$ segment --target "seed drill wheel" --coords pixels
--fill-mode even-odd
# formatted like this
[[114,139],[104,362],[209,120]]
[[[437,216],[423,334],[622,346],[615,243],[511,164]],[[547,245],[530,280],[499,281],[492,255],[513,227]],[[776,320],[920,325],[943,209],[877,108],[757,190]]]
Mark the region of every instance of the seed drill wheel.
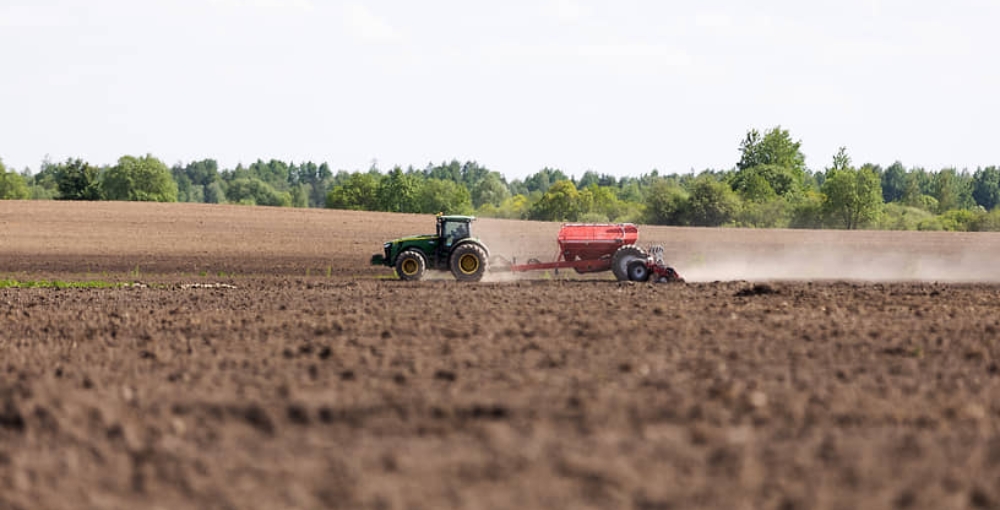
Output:
[[633,260],[627,264],[627,273],[629,281],[640,282],[648,282],[651,276],[651,272],[645,260]]
[[485,250],[477,244],[471,243],[464,243],[455,248],[452,253],[450,261],[451,271],[458,281],[469,282],[475,282],[481,280],[488,267],[488,259]]
[[637,260],[642,261],[644,265],[647,258],[646,252],[640,247],[633,245],[624,245],[616,250],[612,257],[611,269],[613,273],[618,281],[625,281],[629,280],[628,266],[633,261]]
[[413,250],[406,250],[397,257],[396,266],[396,271],[400,279],[406,281],[413,281],[420,280],[423,276],[426,270],[426,263],[423,256],[419,253]]

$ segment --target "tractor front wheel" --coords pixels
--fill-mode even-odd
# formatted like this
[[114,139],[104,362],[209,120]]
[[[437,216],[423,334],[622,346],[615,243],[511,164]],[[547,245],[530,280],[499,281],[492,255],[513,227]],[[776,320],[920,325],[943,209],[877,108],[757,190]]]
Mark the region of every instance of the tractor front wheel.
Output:
[[405,250],[397,258],[395,266],[397,274],[401,280],[408,281],[413,281],[420,280],[423,276],[426,270],[426,263],[423,256],[415,250]]
[[480,281],[487,270],[489,264],[485,250],[477,244],[471,243],[465,243],[456,247],[451,254],[450,263],[451,271],[458,281],[467,282],[473,282]]

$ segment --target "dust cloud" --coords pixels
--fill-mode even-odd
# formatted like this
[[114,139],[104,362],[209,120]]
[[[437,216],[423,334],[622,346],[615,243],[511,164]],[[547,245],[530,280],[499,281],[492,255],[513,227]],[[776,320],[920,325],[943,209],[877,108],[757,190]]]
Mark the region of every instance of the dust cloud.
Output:
[[981,253],[950,255],[918,253],[870,253],[833,249],[820,252],[789,250],[765,255],[736,253],[720,254],[710,257],[696,254],[672,263],[689,282],[746,280],[751,281],[790,280],[844,280],[881,282],[930,281],[955,283],[1000,282],[1000,267],[995,255],[991,258]]
[[1000,282],[1000,234],[981,233],[872,231],[712,229],[649,227],[647,241],[666,245],[669,260],[688,281],[772,280],[845,280],[886,282],[895,281],[931,281],[957,283],[968,282]]

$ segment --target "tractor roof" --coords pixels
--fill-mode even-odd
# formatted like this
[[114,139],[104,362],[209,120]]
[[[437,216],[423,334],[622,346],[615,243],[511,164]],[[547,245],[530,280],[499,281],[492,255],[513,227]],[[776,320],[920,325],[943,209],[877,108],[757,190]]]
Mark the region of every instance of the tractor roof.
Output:
[[469,222],[473,221],[477,218],[473,216],[459,215],[439,215],[438,218],[443,221],[450,221]]

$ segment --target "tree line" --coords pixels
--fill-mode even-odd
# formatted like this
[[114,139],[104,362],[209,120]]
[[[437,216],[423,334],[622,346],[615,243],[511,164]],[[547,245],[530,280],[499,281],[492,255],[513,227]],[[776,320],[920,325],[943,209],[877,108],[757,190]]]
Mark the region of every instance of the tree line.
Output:
[[547,167],[523,179],[512,180],[473,161],[430,164],[421,169],[396,167],[384,173],[374,165],[366,171],[332,171],[328,163],[263,161],[222,170],[212,158],[169,167],[151,155],[121,157],[114,166],[97,167],[77,158],[58,163],[44,162],[37,173],[7,171],[0,159],[0,199],[120,200],[221,203],[294,207],[317,207],[388,212],[473,214],[488,217],[552,221],[613,222],[625,221],[666,225],[801,228],[986,231],[1000,231],[1000,168],[992,166],[969,170],[908,168],[898,161],[884,168],[875,164],[854,165],[845,147],[840,149],[823,170],[807,169],[800,142],[779,126],[762,132],[751,128],[738,145],[739,158],[732,169],[661,175],[655,170],[637,177],[620,177],[588,171],[578,178]]

